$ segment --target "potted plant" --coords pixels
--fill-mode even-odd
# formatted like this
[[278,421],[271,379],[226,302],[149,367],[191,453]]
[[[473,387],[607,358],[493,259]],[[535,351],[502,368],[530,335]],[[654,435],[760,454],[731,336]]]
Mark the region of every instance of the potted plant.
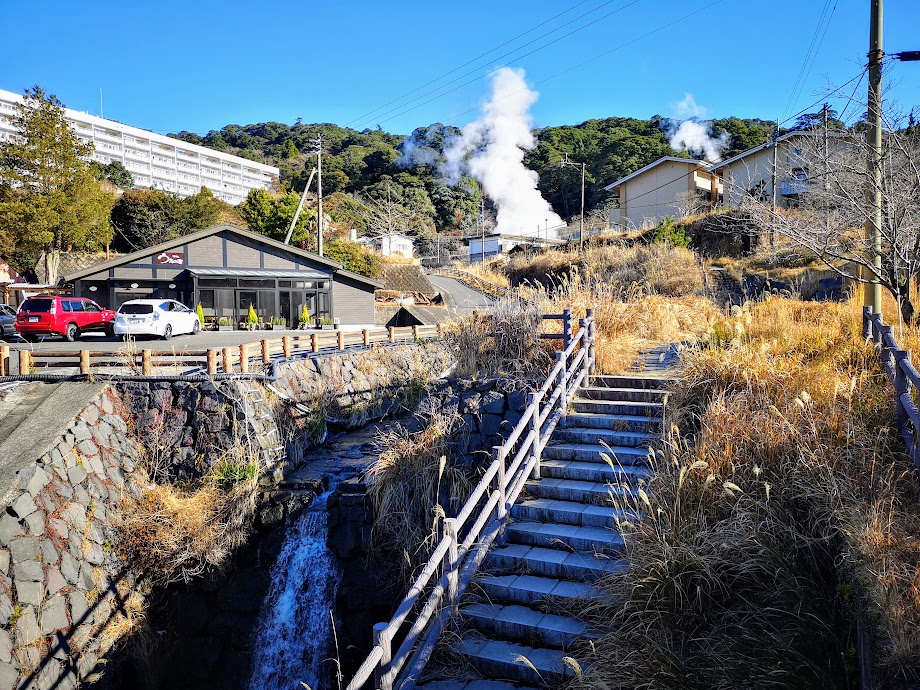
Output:
[[218,331],[233,331],[233,323],[231,317],[220,317],[218,320]]
[[332,330],[334,327],[334,323],[332,319],[328,317],[320,317],[318,321],[319,321],[319,325],[322,330]]
[[306,303],[302,308],[298,321],[298,329],[308,329],[310,322],[310,318],[308,309]]
[[269,328],[273,330],[281,330],[285,329],[287,325],[287,321],[285,317],[277,316],[273,316],[270,321]]
[[250,304],[247,316],[246,322],[248,330],[255,330],[258,324],[259,320],[258,316],[256,312],[253,304]]

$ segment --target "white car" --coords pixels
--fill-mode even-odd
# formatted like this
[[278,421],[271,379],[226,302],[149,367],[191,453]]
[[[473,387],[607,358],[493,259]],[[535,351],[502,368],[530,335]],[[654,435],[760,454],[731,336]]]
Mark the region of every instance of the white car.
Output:
[[149,335],[162,337],[167,340],[176,335],[185,333],[196,334],[200,331],[201,325],[195,312],[175,300],[140,299],[127,301],[119,307],[114,325],[114,333],[123,339],[128,336]]

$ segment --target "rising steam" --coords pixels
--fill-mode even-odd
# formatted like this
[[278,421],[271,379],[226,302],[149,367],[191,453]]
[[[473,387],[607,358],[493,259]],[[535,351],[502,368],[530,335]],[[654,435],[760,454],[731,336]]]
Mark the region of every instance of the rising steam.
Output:
[[719,137],[711,137],[710,132],[710,122],[704,119],[708,114],[708,109],[696,103],[692,94],[686,92],[682,101],[676,104],[670,104],[675,116],[668,124],[669,142],[671,148],[678,151],[685,150],[710,162],[715,162],[721,159],[721,154],[729,142],[729,135],[723,132]]
[[494,203],[497,209],[497,233],[533,235],[548,223],[550,229],[564,224],[537,189],[538,174],[523,165],[524,153],[536,147],[529,110],[539,96],[526,85],[523,69],[502,68],[493,75],[491,100],[483,106],[481,118],[463,127],[460,135],[446,142],[441,172],[450,184],[455,185],[465,173],[480,181],[484,192]]

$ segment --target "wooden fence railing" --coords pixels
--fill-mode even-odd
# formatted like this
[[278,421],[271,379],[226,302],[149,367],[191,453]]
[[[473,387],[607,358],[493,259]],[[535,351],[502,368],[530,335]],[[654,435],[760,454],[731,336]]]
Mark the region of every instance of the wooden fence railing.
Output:
[[920,409],[918,409],[918,391],[920,391],[920,374],[911,361],[910,351],[900,348],[893,335],[891,326],[883,323],[881,314],[872,312],[871,307],[866,306],[863,313],[863,334],[866,339],[874,342],[880,356],[883,367],[891,380],[895,390],[896,412],[896,423],[898,431],[916,467],[920,471]]
[[[539,478],[542,452],[577,389],[592,372],[595,359],[595,326],[592,309],[580,322],[578,331],[565,339],[563,351],[556,354],[556,361],[540,389],[530,394],[525,412],[504,443],[492,448],[492,462],[456,516],[443,520],[441,538],[390,620],[374,626],[374,646],[345,690],[360,690],[372,679],[377,690],[413,690],[445,625],[457,612],[460,599],[495,539],[505,526],[510,509],[515,504],[528,478]],[[543,317],[571,322],[567,311],[562,315]]]
[[123,370],[143,376],[151,376],[159,369],[170,367],[186,370],[198,370],[209,375],[221,373],[248,373],[261,364],[268,364],[275,358],[287,359],[317,353],[370,347],[377,343],[394,343],[442,337],[442,327],[438,325],[364,329],[359,331],[326,331],[261,340],[223,348],[213,348],[174,352],[134,348],[126,346],[117,352],[101,352],[86,350],[62,352],[43,352],[24,349],[12,350],[8,345],[0,346],[0,376],[12,375],[10,356],[18,357],[18,373],[22,375],[62,368],[78,368],[80,374],[89,375],[102,368]]

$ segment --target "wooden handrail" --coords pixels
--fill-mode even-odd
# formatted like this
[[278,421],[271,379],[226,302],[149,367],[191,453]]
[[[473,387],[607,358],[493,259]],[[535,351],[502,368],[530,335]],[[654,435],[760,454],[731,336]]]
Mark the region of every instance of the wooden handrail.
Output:
[[894,337],[891,326],[884,324],[881,314],[872,312],[871,307],[865,306],[863,312],[863,334],[866,341],[874,344],[879,354],[882,366],[893,385],[895,396],[895,413],[897,429],[916,467],[920,471],[920,414],[916,402],[920,385],[920,373],[912,364],[910,351],[901,348]]
[[[539,390],[529,396],[526,410],[503,444],[492,449],[492,461],[454,518],[449,518],[443,535],[391,619],[374,626],[374,646],[345,690],[361,690],[373,677],[377,690],[412,689],[420,676],[442,629],[496,537],[506,524],[511,509],[530,477],[539,477],[541,453],[579,384],[592,373],[595,358],[593,310],[589,310],[576,335],[572,335],[570,310],[557,317],[564,321],[564,347]],[[432,578],[440,568],[441,576],[431,589],[421,608],[411,618]],[[407,622],[409,627],[398,650],[391,649],[393,641]],[[475,513],[476,518],[464,534],[463,529]],[[390,328],[388,334],[392,340],[397,329]]]

